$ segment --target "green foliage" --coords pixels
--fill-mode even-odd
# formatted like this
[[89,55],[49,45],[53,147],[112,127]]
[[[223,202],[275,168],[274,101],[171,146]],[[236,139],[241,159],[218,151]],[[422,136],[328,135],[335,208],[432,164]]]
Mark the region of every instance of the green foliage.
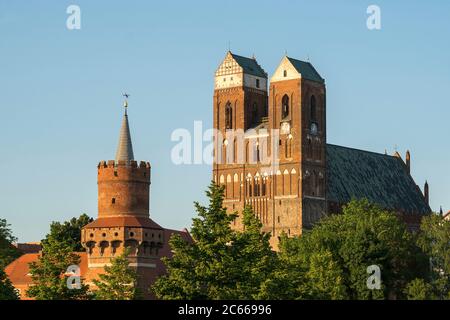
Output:
[[85,214],[81,214],[79,218],[74,217],[70,220],[62,223],[58,222],[53,222],[50,226],[50,233],[45,236],[47,237],[41,241],[44,246],[51,238],[59,242],[63,242],[71,246],[73,251],[81,252],[86,250],[81,246],[81,230],[84,226],[93,221],[94,219]]
[[163,259],[168,271],[167,275],[159,277],[151,289],[159,299],[255,299],[259,297],[263,281],[270,275],[275,264],[276,255],[272,253],[269,243],[270,235],[261,232],[261,224],[254,215],[250,207],[246,207],[243,213],[244,232],[240,233],[231,229],[231,222],[236,218],[237,214],[227,214],[223,204],[223,189],[212,182],[206,193],[209,199],[209,206],[205,207],[195,202],[195,206],[198,216],[193,221],[191,232],[193,243],[186,242],[178,235],[172,236],[169,243],[173,252],[173,257]]
[[437,299],[450,299],[450,221],[443,219],[441,215],[433,214],[432,215],[424,217],[421,224],[421,231],[417,241],[420,247],[426,254],[429,258],[430,265],[429,274],[427,278],[433,292]]
[[129,254],[129,250],[125,250],[122,254],[112,259],[111,260],[111,266],[105,266],[105,273],[99,275],[100,280],[93,280],[98,289],[94,293],[96,300],[133,300],[141,298],[141,293],[136,286],[138,276],[135,270],[129,267],[129,261],[127,257]]
[[[413,237],[393,213],[381,209],[365,200],[353,200],[343,208],[343,214],[330,216],[323,219],[309,232],[305,232],[301,237],[288,238],[284,236],[281,240],[279,253],[281,262],[273,276],[266,285],[265,297],[275,299],[383,299],[396,297],[401,299],[405,285],[417,276],[424,274],[417,262],[423,259],[414,244]],[[367,288],[367,280],[369,276],[366,268],[371,265],[380,266],[382,283],[381,290],[371,290]]]
[[5,219],[0,219],[0,269],[4,269],[9,263],[13,261],[21,255],[20,251],[12,243],[18,240],[13,236],[11,231],[10,226]]
[[68,287],[67,282],[68,275],[66,273],[69,266],[75,265],[79,265],[80,261],[80,257],[73,252],[73,247],[69,244],[65,242],[56,240],[51,237],[49,237],[43,246],[42,254],[36,262],[30,263],[30,271],[33,284],[27,291],[27,295],[38,300],[83,300],[89,298],[88,291],[88,286],[81,284],[81,289],[72,289]]
[[434,298],[432,286],[428,283],[424,281],[426,280],[416,278],[409,283],[408,284],[405,289],[405,294],[408,300],[430,300]]
[[18,300],[19,296],[17,291],[12,285],[6,274],[3,270],[4,269],[0,269],[0,300]]

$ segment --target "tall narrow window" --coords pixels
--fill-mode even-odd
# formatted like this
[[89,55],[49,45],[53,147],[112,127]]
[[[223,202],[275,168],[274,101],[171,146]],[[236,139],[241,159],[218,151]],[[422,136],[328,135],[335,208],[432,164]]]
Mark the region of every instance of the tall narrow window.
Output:
[[228,102],[225,109],[225,121],[226,129],[232,129],[232,108],[230,103]]
[[285,158],[288,158],[288,142],[289,141],[285,140]]
[[287,70],[284,70],[283,72],[283,76],[286,77],[287,77]]
[[316,99],[314,95],[311,96],[310,105],[310,115],[311,121],[316,121]]
[[255,157],[257,162],[260,162],[260,154],[259,143],[257,142],[256,141],[255,152],[256,157]]
[[282,99],[282,119],[283,119],[289,116],[289,97],[286,95],[284,95]]
[[256,88],[259,88],[260,86],[260,80],[258,79],[256,79]]
[[253,103],[252,108],[251,114],[252,120],[252,124],[254,125],[258,124],[258,108],[256,103]]
[[307,156],[308,158],[312,158],[313,154],[312,141],[309,137],[307,140],[308,141],[307,144]]

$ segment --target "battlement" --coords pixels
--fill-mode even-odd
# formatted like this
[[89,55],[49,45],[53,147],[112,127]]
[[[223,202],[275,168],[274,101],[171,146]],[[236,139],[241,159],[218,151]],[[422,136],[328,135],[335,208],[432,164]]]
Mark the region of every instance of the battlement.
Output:
[[128,161],[126,160],[121,160],[117,161],[113,160],[103,160],[99,162],[98,166],[99,170],[101,168],[110,168],[125,167],[138,168],[136,167],[143,168],[151,168],[151,166],[149,162],[141,161],[139,163],[135,160]]
[[151,167],[149,162],[142,161],[138,162],[134,160],[128,161],[124,160],[114,161],[116,160],[100,161],[98,167],[98,181],[111,180],[128,180],[139,181],[143,182],[150,183]]

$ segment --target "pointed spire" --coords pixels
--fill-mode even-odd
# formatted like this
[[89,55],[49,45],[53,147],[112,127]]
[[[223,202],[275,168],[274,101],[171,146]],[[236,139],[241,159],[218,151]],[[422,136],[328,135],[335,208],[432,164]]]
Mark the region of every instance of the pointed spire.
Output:
[[129,161],[134,160],[134,156],[133,151],[129,126],[128,119],[127,111],[128,103],[126,99],[124,103],[125,112],[123,117],[118,146],[115,159],[116,161],[123,160]]
[[427,181],[426,179],[424,186],[424,195],[425,201],[428,205],[429,203],[429,186]]
[[407,149],[406,154],[405,162],[408,173],[410,173],[411,170],[410,161],[411,163],[410,159],[411,161],[410,151],[408,150]]

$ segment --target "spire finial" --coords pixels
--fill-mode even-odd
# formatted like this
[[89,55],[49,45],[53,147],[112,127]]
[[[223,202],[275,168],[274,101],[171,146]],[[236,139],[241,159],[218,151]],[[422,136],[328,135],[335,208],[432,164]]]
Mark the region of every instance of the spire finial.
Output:
[[123,105],[125,109],[125,115],[127,115],[128,101],[128,96],[129,98],[130,94],[126,93],[126,92],[121,95],[126,98],[125,99],[125,100]]
[[120,132],[118,148],[117,149],[115,161],[119,161],[123,160],[127,161],[134,160],[134,156],[133,151],[129,126],[127,112],[128,104],[128,100],[127,100],[130,95],[127,93],[123,93],[122,96],[126,98],[123,105],[125,109],[125,113],[123,117],[122,124]]

